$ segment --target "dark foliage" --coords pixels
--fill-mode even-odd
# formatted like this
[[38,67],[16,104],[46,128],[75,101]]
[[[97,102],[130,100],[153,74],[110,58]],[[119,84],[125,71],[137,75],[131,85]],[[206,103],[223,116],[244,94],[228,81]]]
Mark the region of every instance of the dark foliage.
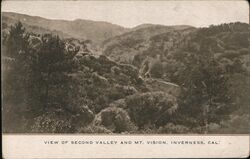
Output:
[[[63,39],[51,34],[28,33],[20,22],[13,26],[3,25],[2,47],[3,95],[3,132],[24,133],[30,132],[41,133],[170,133],[247,133],[249,125],[249,85],[250,63],[249,38],[249,25],[240,23],[233,23],[197,29],[188,27],[180,28],[157,26],[149,26],[145,28],[139,28],[114,38],[118,41],[109,40],[103,55],[94,55],[88,47],[89,40],[82,41],[73,38]],[[111,60],[115,54],[115,61],[123,62],[123,64]]]

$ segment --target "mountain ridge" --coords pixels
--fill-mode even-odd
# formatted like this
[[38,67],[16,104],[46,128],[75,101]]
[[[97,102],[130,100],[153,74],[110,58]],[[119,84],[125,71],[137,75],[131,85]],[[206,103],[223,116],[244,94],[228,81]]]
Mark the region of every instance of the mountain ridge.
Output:
[[[74,20],[70,21],[70,20],[49,19],[38,16],[31,16],[26,14],[22,14],[11,12],[2,12],[2,22],[8,24],[8,25],[12,25],[19,21],[23,23],[27,30],[32,30],[32,32],[42,32],[42,30],[61,32],[63,33],[59,35],[64,38],[67,37],[71,37],[84,40],[92,40],[93,42],[100,43],[104,40],[113,36],[119,35],[125,32],[128,29],[121,26],[107,22],[79,19]],[[40,30],[35,28],[34,27],[38,27],[41,28]],[[29,28],[33,26],[33,30],[31,28]]]
[[178,28],[185,27],[193,27],[191,26],[181,25],[177,25],[169,26],[158,24],[153,24],[147,23],[138,25],[130,28],[126,27],[120,25],[105,21],[98,21],[86,19],[82,19],[78,18],[73,20],[55,19],[46,18],[44,17],[25,14],[21,13],[9,12],[2,12],[2,23],[9,24],[7,25],[12,25],[19,21],[23,23],[27,30],[36,33],[40,34],[47,33],[53,33],[58,35],[63,38],[74,38],[82,40],[90,40],[97,44],[101,44],[105,41],[114,37],[119,36],[125,33],[125,34],[132,31],[136,31],[142,29],[154,27],[180,27]]
[[120,25],[105,21],[101,21],[88,19],[84,19],[78,18],[70,20],[62,19],[55,18],[57,19],[49,18],[47,18],[40,16],[26,14],[13,12],[1,12],[4,14],[10,14],[22,16],[26,16],[34,18],[38,18],[43,19],[55,21],[69,22],[80,21],[87,21],[91,22],[104,23],[110,24],[118,26],[125,28],[126,28],[128,27],[124,27]]

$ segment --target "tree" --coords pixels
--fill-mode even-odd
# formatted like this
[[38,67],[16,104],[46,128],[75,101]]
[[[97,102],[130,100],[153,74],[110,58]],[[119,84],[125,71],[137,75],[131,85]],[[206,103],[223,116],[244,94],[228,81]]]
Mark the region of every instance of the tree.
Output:
[[17,58],[23,55],[28,53],[28,44],[29,34],[26,33],[25,31],[26,31],[21,22],[17,22],[14,26],[11,26],[9,33],[9,35],[7,39],[6,46],[6,51],[4,55],[9,57],[16,58]]
[[27,87],[29,79],[30,66],[29,55],[30,55],[29,48],[29,44],[28,40],[29,36],[26,32],[25,34],[25,28],[23,27],[21,22],[19,22],[13,26],[11,26],[9,33],[4,44],[5,48],[5,52],[3,52],[3,60],[4,58],[3,67],[3,71],[4,101],[6,102],[10,101],[12,102],[19,103],[25,100],[26,92],[25,90]]
[[[4,119],[3,117],[4,122],[7,126],[4,128],[11,130],[20,131],[24,131],[24,127],[16,126],[20,125],[24,126],[26,124],[22,124],[19,122],[23,122],[24,116],[26,112],[27,106],[26,104],[29,98],[27,93],[30,86],[30,74],[31,70],[30,63],[31,65],[30,57],[31,57],[29,41],[28,40],[30,35],[26,33],[24,28],[21,22],[19,22],[11,27],[9,33],[6,38],[4,45],[5,48],[3,54],[3,58],[4,60],[2,65],[3,67],[3,103]],[[16,124],[7,124],[10,122]]]
[[75,49],[65,50],[65,43],[61,40],[60,40],[58,36],[54,36],[50,34],[46,34],[41,36],[41,44],[37,52],[35,62],[33,66],[35,80],[33,81],[38,87],[40,94],[40,98],[42,105],[43,103],[44,108],[52,104],[63,104],[61,103],[63,96],[64,90],[68,86],[70,77],[69,79],[68,73],[71,73],[77,66],[73,59],[76,54],[79,50]]
[[197,55],[193,54],[192,58],[189,58],[186,62],[187,69],[183,71],[182,75],[185,80],[183,83],[183,90],[179,99],[180,113],[184,114],[190,117],[197,119],[200,126],[207,126],[209,122],[219,123],[221,120],[226,118],[232,110],[231,98],[228,89],[228,82],[227,84],[228,79],[224,71],[220,66],[218,62],[208,53],[201,55]]

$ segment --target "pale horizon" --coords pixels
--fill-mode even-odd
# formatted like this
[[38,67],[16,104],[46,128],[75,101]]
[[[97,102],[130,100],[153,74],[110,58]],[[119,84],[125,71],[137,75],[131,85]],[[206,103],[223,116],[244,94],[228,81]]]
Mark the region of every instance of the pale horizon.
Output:
[[48,19],[57,20],[68,20],[70,21],[78,19],[107,22],[129,28],[135,27],[142,24],[176,25],[188,25],[196,27],[206,27],[210,25],[216,25],[224,23],[237,22],[249,23],[249,7],[247,1],[225,1],[222,0],[218,1],[147,1],[2,1],[2,12],[11,12],[33,16],[37,16]]

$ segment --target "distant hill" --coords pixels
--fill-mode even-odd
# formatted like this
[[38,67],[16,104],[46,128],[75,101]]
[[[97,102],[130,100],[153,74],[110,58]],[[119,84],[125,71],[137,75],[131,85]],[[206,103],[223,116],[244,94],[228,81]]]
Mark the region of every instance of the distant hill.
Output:
[[125,28],[121,26],[107,22],[101,21],[97,21],[78,19],[72,21],[68,20],[47,19],[42,17],[37,16],[33,16],[22,14],[10,12],[2,12],[2,22],[3,26],[7,28],[19,21],[23,23],[28,32],[31,32],[37,34],[54,33],[52,34],[58,35],[62,38],[74,38],[80,40],[90,40],[94,43],[99,45],[103,43],[105,44],[109,41],[115,40],[121,35],[127,36],[133,34],[139,38],[143,38],[148,37],[159,34],[164,33],[166,30],[173,29],[181,30],[189,28],[193,28],[194,27],[184,25],[176,26],[170,26],[170,27],[162,25],[150,24],[142,24],[137,26],[133,28]]
[[[161,27],[166,27],[168,26],[158,24],[154,24],[146,23],[144,24],[142,24],[135,27],[130,30],[132,31],[133,30],[137,30],[145,28],[154,27],[156,26]],[[185,25],[177,25],[173,26],[169,26],[169,27],[177,29],[184,29],[192,27],[193,26]]]
[[113,24],[106,22],[86,20],[79,19],[71,21],[65,20],[56,20],[48,19],[36,16],[31,16],[23,14],[8,12],[2,12],[2,23],[8,26],[15,24],[17,21],[21,21],[28,31],[39,34],[50,33],[56,34],[63,38],[75,38],[81,40],[90,40],[96,43],[100,43],[107,39],[121,34],[129,30],[125,28],[118,25]]

